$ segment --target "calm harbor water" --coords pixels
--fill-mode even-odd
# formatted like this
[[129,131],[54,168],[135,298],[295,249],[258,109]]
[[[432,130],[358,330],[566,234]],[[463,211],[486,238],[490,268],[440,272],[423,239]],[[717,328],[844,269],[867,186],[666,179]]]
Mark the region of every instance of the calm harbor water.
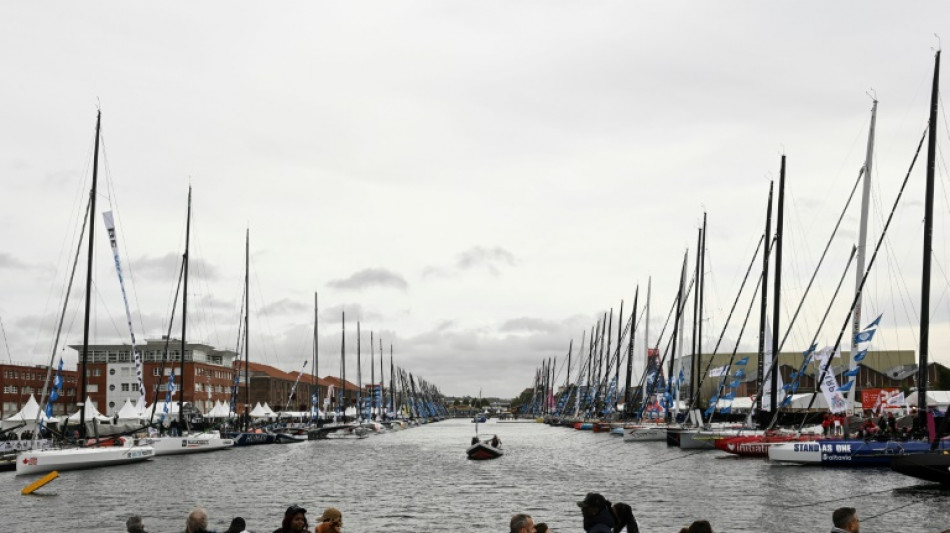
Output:
[[506,531],[511,514],[525,511],[557,532],[582,532],[580,513],[575,503],[591,490],[603,493],[609,500],[631,503],[643,532],[672,532],[698,518],[709,518],[716,532],[810,532],[831,530],[830,515],[837,506],[856,506],[865,532],[938,532],[950,527],[950,493],[885,470],[843,470],[773,465],[764,460],[737,459],[716,451],[686,452],[658,443],[625,443],[618,437],[535,424],[490,422],[479,427],[483,433],[497,433],[503,440],[507,455],[495,461],[467,461],[464,453],[475,427],[469,420],[452,420],[354,441],[313,441],[301,444],[262,446],[195,455],[160,457],[142,464],[64,473],[38,495],[22,496],[18,491],[36,477],[15,477],[13,472],[0,473],[2,532],[30,532],[60,529],[79,531],[124,532],[124,520],[133,513],[143,515],[148,532],[181,531],[190,508],[203,505],[209,512],[211,529],[225,530],[233,516],[243,516],[254,533],[269,533],[280,525],[284,508],[296,502],[307,509],[311,524],[325,506],[336,506],[344,512],[344,532]]

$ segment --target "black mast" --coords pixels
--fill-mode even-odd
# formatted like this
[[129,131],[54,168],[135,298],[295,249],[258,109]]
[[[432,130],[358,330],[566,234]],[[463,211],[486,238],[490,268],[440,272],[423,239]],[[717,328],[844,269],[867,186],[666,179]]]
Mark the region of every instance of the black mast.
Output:
[[356,420],[362,420],[362,393],[361,370],[361,337],[360,320],[357,323],[357,407]]
[[382,340],[380,336],[379,340],[380,360],[380,396],[379,406],[380,420],[386,420],[386,412],[384,406],[384,398],[385,400],[384,391],[385,378],[384,371],[384,357]]
[[701,277],[701,263],[703,231],[700,227],[697,236],[697,254],[695,264],[695,269],[694,278],[696,282],[697,289],[694,293],[694,299],[692,323],[691,355],[690,376],[689,387],[691,404],[695,393],[698,375],[697,371],[699,366],[698,360],[699,354],[697,347],[697,330],[699,318],[699,305]]
[[320,307],[316,291],[313,294],[313,365],[310,369],[310,382],[313,387],[313,394],[317,395],[317,400],[314,406],[317,411],[316,415],[319,420],[320,416],[320,339],[317,335],[317,322],[319,319],[319,311]]
[[759,382],[759,386],[756,394],[756,409],[761,411],[761,400],[764,387],[763,383],[764,375],[764,357],[767,314],[768,269],[771,241],[771,226],[773,190],[774,182],[770,182],[767,211],[764,245],[763,260],[763,267],[761,279],[761,287],[760,328],[759,332],[758,349],[757,374]]
[[390,344],[390,401],[392,409],[393,409],[394,417],[398,418],[396,400],[395,393],[394,374],[393,351],[392,344]]
[[[929,333],[931,268],[933,221],[934,186],[936,139],[939,82],[940,50],[936,53],[928,131],[928,154],[927,158],[925,206],[922,284],[921,293],[919,368],[917,380],[918,391],[918,415],[921,427],[926,427],[927,406],[926,395],[928,386]],[[935,438],[934,450],[938,442]]]
[[636,318],[639,288],[637,285],[630,320],[631,324],[630,329],[630,336],[628,341],[627,367],[626,372],[624,401],[625,405],[625,413],[629,413],[630,409],[630,403],[632,400],[631,381],[632,377],[632,367],[634,339],[636,328]]
[[[702,344],[703,336],[703,318],[704,300],[705,278],[705,256],[707,233],[707,215],[704,211],[703,219],[702,238],[700,250],[700,272],[698,289],[699,295],[698,329],[696,344],[697,358],[700,363],[703,352]],[[701,377],[697,372],[696,379],[696,389],[691,403],[694,405],[700,405],[701,395],[700,385]]]
[[375,391],[375,371],[374,348],[374,335],[372,330],[371,332],[371,340],[370,344],[371,356],[371,362],[370,367],[371,371],[370,414],[370,420],[373,416],[373,411],[375,408],[375,400],[376,396]]
[[[95,224],[89,223],[89,229],[86,291],[82,361],[81,392],[78,400],[80,408],[80,435],[83,440],[86,436],[85,419],[85,403],[87,392],[88,356],[91,302],[92,272],[93,264],[94,230]],[[91,221],[96,209],[96,197],[101,117],[101,111],[97,111],[92,186],[90,192],[90,201],[89,220]]]
[[345,311],[342,311],[341,330],[341,379],[342,395],[339,407],[341,411],[342,418],[345,423],[346,398],[345,394],[346,390],[345,367]]
[[319,362],[318,347],[319,343],[318,338],[318,293],[314,292],[314,346],[312,372],[312,377],[313,394],[316,395],[316,400],[315,405],[317,418],[319,419],[319,409],[320,401],[319,386],[318,382],[319,378],[318,374],[319,374],[318,368]]
[[249,393],[250,384],[249,379],[249,335],[248,331],[249,323],[249,227],[246,231],[246,258],[245,289],[245,317],[244,330],[245,340],[244,344],[245,356],[244,372],[245,376],[245,391],[244,416],[245,420],[244,427],[245,432],[249,431],[250,412]]
[[182,308],[182,330],[180,362],[179,409],[179,431],[184,432],[185,428],[184,410],[183,408],[185,391],[187,391],[185,379],[186,328],[187,320],[187,304],[189,261],[190,228],[191,214],[191,186],[189,186],[188,201],[186,224],[186,231],[185,250],[183,256],[183,285]]
[[[780,331],[780,309],[782,258],[784,198],[786,167],[786,157],[783,153],[781,159],[780,180],[779,187],[775,241],[775,251],[776,257],[774,270],[773,321],[771,325],[773,331],[771,349],[772,354],[770,392],[770,412],[775,413],[777,409],[777,379],[779,367],[779,335],[775,334]],[[763,390],[766,385],[763,381]]]

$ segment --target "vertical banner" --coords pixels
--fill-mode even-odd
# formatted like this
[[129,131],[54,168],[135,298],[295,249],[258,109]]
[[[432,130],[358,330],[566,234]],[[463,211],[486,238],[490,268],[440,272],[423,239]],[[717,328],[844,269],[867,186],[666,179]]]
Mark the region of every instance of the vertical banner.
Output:
[[135,336],[132,324],[132,320],[122,272],[119,253],[117,245],[117,238],[112,211],[107,211],[103,213],[103,217],[113,253],[115,266],[119,281],[125,309],[126,317],[132,344],[131,349],[135,364],[135,368],[137,379],[140,404],[145,406],[145,390],[143,378],[143,372],[141,356],[137,349]]

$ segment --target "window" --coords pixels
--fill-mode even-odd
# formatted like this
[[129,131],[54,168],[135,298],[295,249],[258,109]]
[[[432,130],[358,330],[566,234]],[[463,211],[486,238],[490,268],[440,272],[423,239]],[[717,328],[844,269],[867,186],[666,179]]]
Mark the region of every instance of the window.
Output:
[[160,375],[160,368],[158,367],[153,367],[152,371],[152,375],[156,377]]
[[130,389],[130,387],[128,383],[122,383],[121,386],[121,390],[124,392],[128,392]]
[[34,392],[33,387],[29,386],[23,386],[22,389],[22,393],[25,394],[30,394]]
[[13,385],[8,385],[4,386],[4,393],[11,393],[15,394],[19,391],[18,390],[17,386]]
[[109,386],[109,390],[112,391],[116,390],[115,389],[115,385],[114,384],[110,384]]
[[87,393],[95,393],[99,392],[98,385],[99,384],[87,384]]
[[108,362],[111,363],[116,363],[118,359],[118,354],[115,352],[109,352],[108,355]]
[[109,370],[109,374],[111,375],[115,375],[115,368],[110,368]]
[[114,408],[115,406],[115,402],[113,401],[108,403],[110,408]]

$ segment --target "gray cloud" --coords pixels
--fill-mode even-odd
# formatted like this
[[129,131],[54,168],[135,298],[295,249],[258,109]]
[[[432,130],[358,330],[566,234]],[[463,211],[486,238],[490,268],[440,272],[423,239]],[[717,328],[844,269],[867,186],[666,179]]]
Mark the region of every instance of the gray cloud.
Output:
[[[181,255],[171,252],[159,257],[143,256],[131,262],[135,275],[148,279],[168,279],[177,273],[179,268]],[[200,259],[191,258],[189,262],[189,276],[210,280],[218,279],[217,269],[205,261]]]
[[287,315],[303,313],[310,309],[309,306],[302,303],[285,298],[275,302],[265,305],[261,310],[262,313],[266,315]]
[[14,257],[8,253],[2,252],[4,253],[0,253],[0,269],[22,270],[28,268],[27,264]]
[[375,286],[394,288],[404,290],[408,289],[408,284],[404,277],[398,274],[385,269],[377,268],[371,268],[356,272],[344,279],[333,280],[327,283],[327,286],[340,289],[357,290],[361,290]]
[[488,248],[480,246],[475,246],[459,254],[451,267],[428,266],[423,271],[423,277],[451,277],[461,272],[480,268],[484,268],[494,276],[500,275],[500,267],[516,265],[516,257],[509,251],[499,246]]

